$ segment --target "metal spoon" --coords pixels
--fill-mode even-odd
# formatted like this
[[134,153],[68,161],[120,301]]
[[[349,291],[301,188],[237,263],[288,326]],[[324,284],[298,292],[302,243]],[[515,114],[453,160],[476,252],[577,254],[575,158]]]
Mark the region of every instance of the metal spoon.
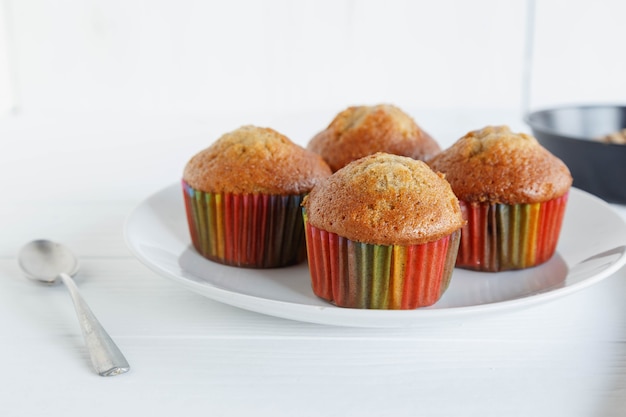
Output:
[[72,298],[85,341],[95,370],[101,376],[113,376],[127,372],[130,368],[129,364],[119,349],[96,318],[80,294],[72,276],[78,272],[79,266],[76,257],[65,247],[58,243],[47,240],[35,240],[24,246],[19,255],[19,263],[26,276],[32,279],[50,284],[55,283],[59,279],[65,284]]

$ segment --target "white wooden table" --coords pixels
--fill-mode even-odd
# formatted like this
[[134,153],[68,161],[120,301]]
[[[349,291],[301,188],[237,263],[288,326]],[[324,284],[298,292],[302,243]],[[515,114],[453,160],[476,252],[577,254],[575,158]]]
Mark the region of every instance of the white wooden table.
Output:
[[[625,268],[595,286],[557,300],[518,311],[399,329],[376,329],[324,326],[270,317],[218,303],[187,290],[151,272],[131,255],[123,240],[123,224],[128,213],[147,196],[177,180],[188,157],[226,131],[247,123],[271,125],[301,143],[334,113],[299,118],[261,116],[214,120],[186,117],[129,118],[76,115],[53,118],[14,117],[0,120],[0,182],[3,196],[0,205],[0,353],[3,360],[0,381],[0,416],[208,415],[303,416],[622,416],[626,414],[626,272]],[[130,373],[104,379],[93,373],[68,293],[62,286],[46,287],[23,278],[16,261],[18,250],[28,240],[45,237],[67,243],[80,258],[83,266],[76,279],[84,297],[132,364]],[[514,128],[528,130],[515,114],[494,112],[432,111],[415,118],[445,145],[470,129],[489,123],[510,123]],[[625,219],[626,208],[615,206]]]

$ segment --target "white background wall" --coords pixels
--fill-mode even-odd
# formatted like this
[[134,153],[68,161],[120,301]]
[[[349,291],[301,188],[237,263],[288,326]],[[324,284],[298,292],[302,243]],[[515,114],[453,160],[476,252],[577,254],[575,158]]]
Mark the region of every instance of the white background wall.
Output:
[[[187,114],[280,113],[342,108],[348,104],[390,102],[410,108],[488,107],[514,108],[573,101],[626,101],[626,60],[623,25],[626,3],[622,0],[444,0],[432,1],[398,0],[213,1],[191,0],[0,0],[0,105],[31,114],[93,112],[144,114]],[[525,84],[528,76],[532,83],[529,90]]]
[[[19,166],[23,177],[41,174],[28,165],[37,155],[51,155],[64,169],[43,176],[37,197],[59,195],[63,182],[81,188],[86,199],[108,194],[130,199],[122,185],[109,182],[107,172],[113,168],[151,191],[178,178],[189,157],[225,132],[246,123],[272,126],[303,145],[347,105],[386,102],[401,106],[444,146],[468,131],[489,124],[510,123],[515,129],[528,129],[521,118],[525,109],[565,102],[626,102],[626,35],[623,22],[626,11],[625,0],[383,0],[231,0],[0,0],[0,143],[13,151],[0,153],[0,166]],[[34,197],[16,185],[12,192]],[[17,175],[8,171],[4,178]]]
[[626,16],[626,2],[621,0],[577,0],[573,1],[559,0],[536,0],[536,7],[534,23],[534,51],[532,73],[531,105],[542,106],[576,102],[606,102],[626,104],[626,33],[624,29],[624,20]]
[[451,0],[433,2],[328,0],[304,1],[210,1],[4,0],[11,68],[15,75],[15,105],[24,112],[85,111],[160,113],[187,113],[280,112],[342,106],[348,103],[392,101],[400,105],[423,107],[493,105],[509,105],[519,103],[526,9],[526,1],[481,0],[473,3]]

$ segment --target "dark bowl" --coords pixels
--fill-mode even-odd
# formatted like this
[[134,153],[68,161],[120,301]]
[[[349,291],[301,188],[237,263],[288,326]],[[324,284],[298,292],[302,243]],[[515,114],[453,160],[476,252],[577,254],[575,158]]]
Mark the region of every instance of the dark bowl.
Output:
[[604,105],[585,105],[554,108],[531,112],[526,117],[526,121],[531,128],[534,135],[542,145],[566,164],[572,173],[574,186],[589,192],[611,203],[626,204],[626,144],[611,144],[600,142],[597,138],[626,128],[626,106]]

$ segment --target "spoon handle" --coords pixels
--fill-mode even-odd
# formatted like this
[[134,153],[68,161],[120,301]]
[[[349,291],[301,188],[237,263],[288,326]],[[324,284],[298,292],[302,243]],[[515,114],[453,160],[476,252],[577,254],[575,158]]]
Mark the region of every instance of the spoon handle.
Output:
[[96,318],[79,292],[74,280],[67,274],[61,272],[60,277],[71,295],[83,334],[94,368],[100,376],[112,376],[124,373],[128,371],[130,367],[126,359],[109,335]]

